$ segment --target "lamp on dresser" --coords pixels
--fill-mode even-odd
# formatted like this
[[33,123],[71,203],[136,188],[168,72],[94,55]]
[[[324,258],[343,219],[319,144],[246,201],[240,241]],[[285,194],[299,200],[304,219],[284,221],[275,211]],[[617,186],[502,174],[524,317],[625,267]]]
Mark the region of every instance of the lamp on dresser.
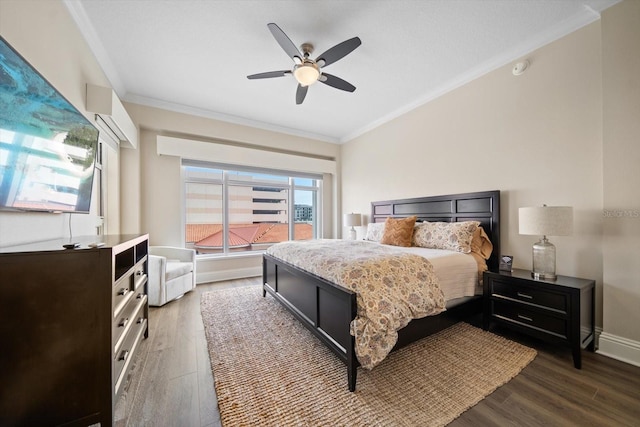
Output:
[[354,227],[357,226],[361,226],[361,214],[359,213],[344,214],[344,222],[345,226],[350,226],[349,235],[349,240],[356,240],[357,233]]
[[544,205],[541,207],[525,207],[519,208],[519,234],[526,235],[537,235],[542,237],[538,242],[533,245],[533,264],[532,277],[535,279],[548,280],[556,280],[556,248],[547,238],[547,236],[564,236],[572,234],[573,226],[573,208],[565,206],[550,206]]

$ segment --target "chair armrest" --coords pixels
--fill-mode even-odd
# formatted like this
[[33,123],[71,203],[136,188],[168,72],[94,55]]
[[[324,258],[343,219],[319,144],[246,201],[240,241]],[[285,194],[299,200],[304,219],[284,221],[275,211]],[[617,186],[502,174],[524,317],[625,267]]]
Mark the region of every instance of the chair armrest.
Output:
[[179,260],[185,262],[192,262],[195,266],[196,255],[196,251],[192,249],[164,246],[149,246],[149,255],[162,256],[168,259],[172,259]]
[[159,306],[167,302],[166,297],[167,293],[166,288],[166,282],[165,275],[167,259],[165,257],[148,254],[148,296],[150,305]]
[[158,285],[164,285],[167,258],[163,256],[153,255],[148,255],[148,279],[151,285],[157,284]]

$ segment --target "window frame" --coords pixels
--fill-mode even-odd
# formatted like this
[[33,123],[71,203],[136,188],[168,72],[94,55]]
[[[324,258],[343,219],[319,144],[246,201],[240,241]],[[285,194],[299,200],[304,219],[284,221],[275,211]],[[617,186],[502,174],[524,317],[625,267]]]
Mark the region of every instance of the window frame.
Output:
[[[187,244],[186,228],[187,224],[187,184],[192,183],[222,185],[222,196],[221,205],[223,246],[221,253],[211,253],[197,254],[198,258],[213,258],[262,255],[264,249],[245,251],[230,251],[228,239],[229,221],[229,190],[231,186],[258,187],[274,188],[287,190],[287,212],[288,234],[289,242],[295,235],[296,212],[295,205],[295,190],[312,192],[312,207],[314,211],[312,223],[312,240],[322,237],[323,225],[322,217],[323,207],[323,174],[318,174],[245,166],[221,164],[211,162],[182,159],[181,164],[182,218],[183,244]],[[280,184],[256,179],[249,181],[235,179],[232,175],[239,172],[258,175],[262,174],[274,176],[285,177],[287,181]],[[188,178],[187,167],[203,168],[221,171],[223,177],[214,179],[200,178]],[[296,184],[296,180],[307,179],[311,180],[312,185]]]
[[105,227],[105,219],[107,184],[106,179],[107,173],[104,161],[105,161],[107,155],[106,150],[108,149],[100,138],[98,141],[98,148],[95,155],[95,174],[94,178],[97,182],[93,183],[95,190],[96,215],[97,219],[96,230],[96,235],[100,236],[104,235]]

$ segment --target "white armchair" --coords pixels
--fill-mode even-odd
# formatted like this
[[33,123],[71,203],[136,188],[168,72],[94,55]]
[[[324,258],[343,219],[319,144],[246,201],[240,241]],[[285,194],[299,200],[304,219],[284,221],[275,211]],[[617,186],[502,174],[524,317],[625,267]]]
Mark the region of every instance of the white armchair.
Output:
[[160,246],[149,246],[148,279],[149,279],[148,288],[149,306],[161,306],[169,302],[182,296],[196,287],[196,267],[195,250],[176,247]]

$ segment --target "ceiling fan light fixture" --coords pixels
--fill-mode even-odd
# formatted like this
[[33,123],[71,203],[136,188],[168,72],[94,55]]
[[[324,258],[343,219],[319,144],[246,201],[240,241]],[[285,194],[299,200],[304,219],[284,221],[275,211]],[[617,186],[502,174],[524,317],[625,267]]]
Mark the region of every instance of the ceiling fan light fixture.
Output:
[[313,84],[317,81],[320,76],[320,72],[318,68],[315,64],[307,62],[301,65],[296,66],[293,72],[294,76],[300,85],[304,86],[308,86]]
[[356,88],[352,84],[333,75],[321,72],[325,66],[331,65],[345,56],[361,45],[360,37],[354,37],[332,47],[314,59],[309,59],[314,50],[314,46],[310,43],[302,43],[300,51],[276,23],[268,23],[268,27],[276,41],[289,57],[294,61],[293,69],[265,72],[246,76],[249,80],[272,78],[293,75],[297,82],[296,99],[296,105],[301,104],[305,99],[309,86],[318,81],[331,87],[348,92],[353,92]]

